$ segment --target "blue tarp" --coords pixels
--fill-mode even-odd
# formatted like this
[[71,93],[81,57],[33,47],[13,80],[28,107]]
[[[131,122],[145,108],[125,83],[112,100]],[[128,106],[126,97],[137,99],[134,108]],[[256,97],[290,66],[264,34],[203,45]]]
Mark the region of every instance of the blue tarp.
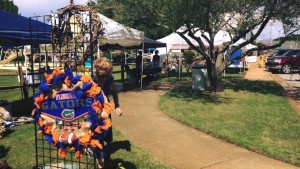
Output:
[[45,43],[51,43],[51,26],[40,21],[38,21],[33,18],[28,18],[15,14],[2,10],[0,10],[0,45],[11,46],[17,46],[34,44]]
[[[241,49],[237,49],[230,57],[229,61],[234,61],[233,64],[234,65],[240,65],[241,58],[242,54],[242,50]],[[235,46],[234,46],[230,49],[233,50],[235,49]],[[227,54],[230,50],[229,48],[227,51]]]

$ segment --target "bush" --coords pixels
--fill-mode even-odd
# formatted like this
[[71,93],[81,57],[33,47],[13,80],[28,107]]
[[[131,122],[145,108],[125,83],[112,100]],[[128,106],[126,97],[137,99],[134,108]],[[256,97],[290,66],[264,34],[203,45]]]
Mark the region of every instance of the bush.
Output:
[[192,64],[194,60],[195,53],[191,51],[186,51],[184,52],[184,56],[186,59],[186,63],[188,64]]

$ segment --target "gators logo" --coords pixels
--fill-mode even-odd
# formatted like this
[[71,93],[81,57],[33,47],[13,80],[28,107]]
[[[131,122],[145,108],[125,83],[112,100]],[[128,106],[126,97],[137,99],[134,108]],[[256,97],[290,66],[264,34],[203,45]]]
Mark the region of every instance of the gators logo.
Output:
[[72,109],[64,109],[61,114],[62,117],[66,119],[70,119],[74,118],[75,114],[75,111]]

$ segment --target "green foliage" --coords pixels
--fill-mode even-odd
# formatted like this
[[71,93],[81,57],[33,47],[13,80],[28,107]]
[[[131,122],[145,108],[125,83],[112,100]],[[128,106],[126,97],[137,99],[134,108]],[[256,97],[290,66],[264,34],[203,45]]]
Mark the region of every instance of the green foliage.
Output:
[[194,60],[195,53],[191,51],[185,51],[183,54],[186,60],[187,65],[188,64],[192,64]]
[[113,0],[98,0],[94,1],[90,1],[86,4],[91,7],[96,11],[99,12],[107,17],[114,19],[114,13],[122,9],[122,7]]
[[131,0],[98,0],[96,1],[92,1],[88,2],[88,5],[104,15],[117,21],[127,26],[134,28],[138,30],[144,31],[145,35],[150,38],[157,39],[167,35],[171,33],[169,28],[167,27],[159,21],[159,12],[161,9],[158,3],[153,1]]
[[[96,3],[89,3],[101,11],[106,12],[114,19],[128,26],[144,31],[146,36],[156,39],[170,33],[170,31],[175,31],[183,37],[187,42],[191,42],[188,38],[195,40],[199,43],[195,45],[190,44],[191,48],[196,51],[204,57],[208,65],[208,75],[215,92],[219,92],[223,89],[220,76],[223,71],[230,63],[229,59],[234,50],[231,50],[223,59],[223,54],[229,47],[229,43],[225,43],[219,47],[219,53],[216,53],[216,47],[214,40],[215,35],[221,30],[229,32],[232,38],[232,44],[244,37],[256,27],[260,27],[261,31],[271,19],[275,20],[279,20],[284,23],[285,33],[299,29],[300,27],[296,20],[300,15],[300,1],[290,0],[212,0],[168,0],[170,1],[162,0],[97,0]],[[260,31],[251,35],[249,40],[243,44],[244,46],[255,41],[255,40],[261,32]],[[280,46],[286,39],[283,38],[279,44],[274,44],[273,48]],[[260,46],[259,50],[263,50],[267,46]],[[202,34],[200,39],[198,34],[206,32],[208,34]]]
[[258,48],[262,50],[264,48],[264,44],[262,43],[261,43],[257,42],[259,43],[254,43],[254,45],[258,46]]
[[12,13],[18,14],[18,6],[15,5],[13,1],[7,0],[0,0],[0,9],[2,9]]

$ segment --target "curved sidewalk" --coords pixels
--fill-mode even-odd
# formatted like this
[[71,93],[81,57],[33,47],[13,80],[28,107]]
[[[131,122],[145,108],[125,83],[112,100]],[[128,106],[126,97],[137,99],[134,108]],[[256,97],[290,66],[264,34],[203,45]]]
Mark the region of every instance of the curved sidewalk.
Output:
[[297,169],[298,167],[281,162],[233,145],[208,135],[204,133],[184,125],[171,118],[161,111],[158,106],[159,98],[166,92],[159,90],[145,90],[141,91],[133,91],[121,93],[119,94],[121,106],[124,113],[120,118],[113,114],[113,125],[125,135],[128,139],[147,151],[160,160],[168,164],[173,168],[184,169],[200,169],[204,168],[215,169]]

